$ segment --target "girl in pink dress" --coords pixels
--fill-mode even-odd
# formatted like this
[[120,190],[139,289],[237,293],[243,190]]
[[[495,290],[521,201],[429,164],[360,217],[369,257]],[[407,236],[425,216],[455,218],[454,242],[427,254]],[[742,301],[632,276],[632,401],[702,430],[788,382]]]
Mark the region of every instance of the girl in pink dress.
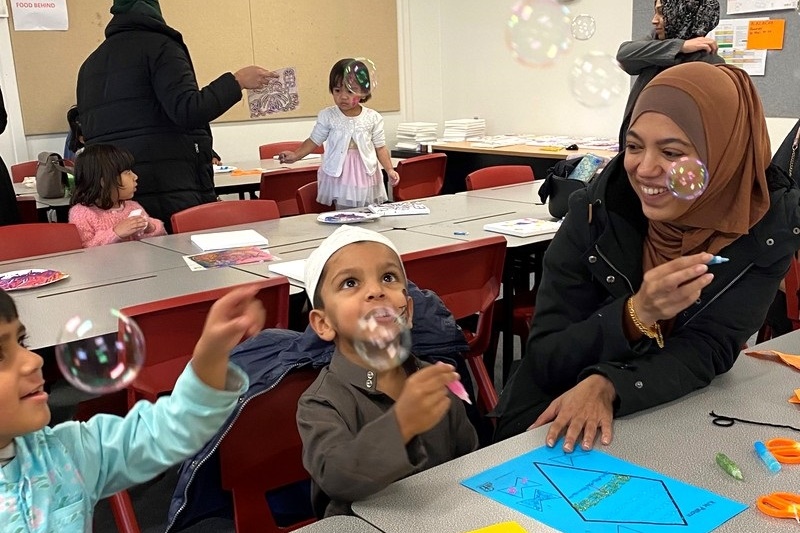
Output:
[[349,58],[339,60],[332,68],[329,77],[329,92],[333,95],[334,105],[324,109],[318,114],[317,121],[309,138],[295,151],[285,151],[278,155],[282,163],[292,163],[301,159],[325,142],[325,150],[318,173],[318,202],[327,205],[335,204],[337,208],[358,207],[384,202],[388,199],[379,164],[386,172],[392,187],[399,183],[399,176],[393,168],[389,151],[386,146],[383,119],[379,112],[361,105],[371,98],[371,82],[369,77],[359,79],[359,87],[348,86],[345,82],[345,71],[355,67],[368,76],[366,67],[362,62]]

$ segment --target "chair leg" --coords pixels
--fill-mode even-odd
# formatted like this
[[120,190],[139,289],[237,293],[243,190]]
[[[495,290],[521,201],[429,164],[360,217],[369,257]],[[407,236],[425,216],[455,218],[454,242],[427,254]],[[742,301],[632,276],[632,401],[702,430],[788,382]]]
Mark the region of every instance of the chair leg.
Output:
[[131,500],[128,492],[123,490],[109,497],[109,501],[117,528],[122,533],[140,533],[140,529],[135,516]]

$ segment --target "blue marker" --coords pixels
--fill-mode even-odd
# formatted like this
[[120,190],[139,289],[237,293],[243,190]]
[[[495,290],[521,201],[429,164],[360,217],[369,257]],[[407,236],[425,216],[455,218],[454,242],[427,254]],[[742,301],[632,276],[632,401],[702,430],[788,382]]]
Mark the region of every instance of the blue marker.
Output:
[[712,258],[708,263],[707,261],[707,265],[715,265],[727,262],[729,261],[729,258],[714,255]]
[[775,473],[781,471],[781,466],[774,456],[767,448],[764,443],[760,441],[756,441],[754,444],[755,451],[770,471],[770,472]]
[[468,235],[468,232],[466,231],[454,231],[454,235]]

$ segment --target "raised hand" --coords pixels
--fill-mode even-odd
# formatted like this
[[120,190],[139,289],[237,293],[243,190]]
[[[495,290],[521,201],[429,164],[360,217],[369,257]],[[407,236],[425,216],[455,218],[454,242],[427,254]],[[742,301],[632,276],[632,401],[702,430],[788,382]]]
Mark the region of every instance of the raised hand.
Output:
[[447,383],[460,379],[453,366],[442,363],[425,367],[409,376],[394,406],[396,418],[405,442],[409,441],[415,436],[430,430],[443,418],[449,409],[451,401],[448,395]]

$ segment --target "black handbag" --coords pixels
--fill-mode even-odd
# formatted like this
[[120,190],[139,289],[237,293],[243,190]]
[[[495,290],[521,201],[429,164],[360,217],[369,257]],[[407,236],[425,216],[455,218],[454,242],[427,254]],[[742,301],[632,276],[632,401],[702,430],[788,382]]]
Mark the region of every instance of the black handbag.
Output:
[[547,175],[544,182],[540,188],[538,193],[542,203],[547,203],[551,216],[558,218],[562,218],[567,214],[569,196],[576,191],[585,188],[587,183],[580,180],[566,178],[578,164],[582,158],[568,160],[562,160],[557,163],[547,171]]

